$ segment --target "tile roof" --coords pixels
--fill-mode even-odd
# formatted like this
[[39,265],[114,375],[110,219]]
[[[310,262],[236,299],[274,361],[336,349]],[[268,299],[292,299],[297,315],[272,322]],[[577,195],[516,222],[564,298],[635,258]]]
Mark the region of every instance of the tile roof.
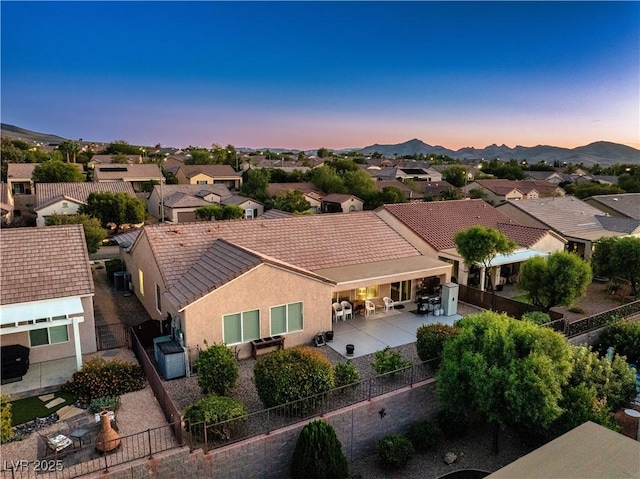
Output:
[[559,187],[555,184],[546,181],[538,180],[517,180],[496,179],[492,180],[475,180],[475,182],[488,190],[500,195],[503,195],[515,189],[516,189],[525,194],[527,194],[533,190],[537,191],[542,195],[550,194],[557,191]]
[[260,215],[260,219],[274,219],[278,218],[296,216],[292,213],[275,209],[270,209],[265,212],[261,217]]
[[602,215],[603,216],[597,216],[596,218],[605,230],[610,231],[628,234],[636,234],[640,233],[640,220],[632,218],[615,217]]
[[136,197],[135,192],[130,182],[121,181],[104,183],[86,182],[48,183],[38,183],[36,189],[36,209],[41,208],[46,205],[63,197],[72,198],[82,203],[86,203],[88,196],[92,193],[98,192],[125,193],[132,197]]
[[141,163],[142,159],[141,155],[93,155],[89,163],[112,164],[114,163],[115,158],[119,156],[123,156],[127,158],[128,164]]
[[454,238],[455,234],[476,225],[498,229],[512,239],[520,246],[530,246],[538,241],[548,231],[540,228],[523,227],[481,199],[463,200],[385,205],[381,208],[393,215],[437,250],[455,248]]
[[[191,268],[216,239],[223,239],[240,247],[311,272],[326,268],[416,256],[421,256],[420,252],[371,211],[347,214],[299,216],[294,216],[264,220],[260,219],[176,224],[147,225],[143,230],[143,236],[147,237],[165,283],[169,287]],[[131,251],[135,253],[136,244]]]
[[28,179],[30,180],[33,174],[33,171],[37,165],[37,163],[8,163],[7,168],[7,179]]
[[261,258],[257,255],[223,240],[219,239],[213,241],[198,260],[179,278],[171,286],[165,294],[171,303],[181,308],[189,304],[262,263]]
[[623,215],[631,218],[640,219],[640,193],[625,193],[627,194],[607,195],[601,195],[588,198],[585,201],[596,207],[600,204],[613,210]]
[[114,180],[133,181],[159,179],[163,176],[158,165],[154,164],[118,164],[116,165],[109,165],[105,166],[97,165],[94,171],[94,181],[105,181]]
[[83,229],[81,225],[63,225],[38,228],[13,228],[0,230],[0,304],[4,305],[91,294],[95,291],[90,269]]
[[183,165],[178,168],[188,179],[199,174],[203,174],[212,177],[218,177],[222,176],[227,177],[235,177],[239,174],[229,165]]
[[259,204],[263,204],[262,203],[254,199],[247,197],[239,195],[232,195],[228,197],[221,200],[221,204],[226,205],[240,205],[248,201],[252,201]]
[[201,198],[209,194],[214,194],[223,198],[231,196],[231,192],[227,186],[223,184],[210,184],[202,185],[180,184],[172,184],[168,185],[163,185],[161,192],[160,185],[155,185],[154,189],[159,197],[161,193],[166,197],[177,192]]
[[172,193],[166,194],[164,196],[163,203],[165,207],[172,208],[185,208],[198,207],[205,206],[213,204],[205,200],[200,197],[186,194],[182,192],[177,191]]
[[541,222],[550,228],[565,236],[584,237],[595,238],[599,234],[610,236],[606,233],[616,231],[609,230],[599,221],[598,217],[604,216],[602,211],[572,196],[534,199],[523,201],[510,201],[496,208],[500,209],[509,204]]

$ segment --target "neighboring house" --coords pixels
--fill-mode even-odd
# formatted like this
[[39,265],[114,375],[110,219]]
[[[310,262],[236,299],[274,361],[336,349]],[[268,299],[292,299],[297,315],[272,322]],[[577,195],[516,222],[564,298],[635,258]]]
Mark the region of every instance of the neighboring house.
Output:
[[38,163],[8,163],[7,168],[7,183],[14,196],[21,195],[30,195],[34,194],[34,185],[32,179],[33,172]]
[[[318,332],[332,329],[331,303],[337,298],[361,301],[378,298],[400,291],[399,302],[414,301],[416,287],[427,278],[443,283],[450,281],[451,265],[425,256],[372,212],[360,212],[349,215],[320,215],[294,216],[268,220],[207,222],[145,226],[131,247],[122,256],[132,277],[133,290],[152,318],[159,320],[171,317],[173,327],[180,330],[187,347],[205,347],[205,343],[221,343],[238,348],[241,358],[250,355],[250,340],[277,335],[285,335],[286,347],[309,344]],[[358,234],[343,234],[348,231]]]
[[516,180],[498,179],[491,180],[477,180],[467,185],[463,188],[463,192],[468,195],[471,190],[480,189],[486,194],[486,201],[496,205],[512,200],[524,200],[548,197],[565,196],[564,190],[556,185],[545,181],[529,180],[520,181]]
[[229,165],[183,165],[176,170],[175,175],[179,184],[197,184],[201,185],[212,184],[221,184],[225,185],[230,189],[239,189],[242,185],[242,176],[238,173]]
[[225,206],[228,205],[234,205],[238,206],[244,210],[244,217],[249,219],[250,218],[258,218],[264,214],[264,205],[256,200],[246,197],[238,195],[232,195],[232,196],[225,198],[221,200],[221,204]]
[[321,213],[334,213],[349,212],[362,211],[363,207],[364,201],[354,195],[337,193],[333,193],[323,197],[321,203]]
[[452,184],[446,181],[442,180],[437,182],[417,181],[414,184],[420,189],[421,193],[421,198],[428,195],[434,198],[439,197],[443,194],[442,193],[451,189],[456,189]]
[[131,182],[134,191],[138,192],[142,191],[144,184],[154,181],[157,183],[164,182],[165,180],[159,166],[155,164],[134,164],[132,165],[124,164],[103,166],[97,165],[94,170],[93,177],[93,182],[109,182],[122,181]]
[[442,174],[437,170],[431,167],[427,168],[410,168],[402,167],[400,168],[396,168],[396,178],[404,181],[408,179],[419,180],[430,182],[438,182],[442,181]]
[[12,221],[14,213],[14,207],[13,196],[9,187],[6,183],[0,183],[0,214],[1,218],[0,222],[3,224],[8,224]]
[[300,191],[304,196],[310,205],[309,211],[312,213],[319,213],[321,210],[321,202],[324,195],[316,186],[311,183],[303,182],[297,182],[293,183],[271,183],[268,185],[267,192],[269,196],[274,197],[285,194],[290,191]]
[[617,236],[640,235],[640,220],[625,218],[618,218],[607,216],[600,210],[572,196],[558,197],[524,201],[511,201],[498,206],[498,210],[519,223],[531,226],[551,229],[567,241],[567,249],[585,258],[591,258],[593,246],[600,238]]
[[501,267],[494,269],[493,285],[516,280],[520,263],[532,257],[545,255],[549,253],[564,250],[565,242],[561,237],[545,228],[525,226],[517,223],[482,200],[475,200],[462,200],[385,205],[376,210],[376,214],[426,255],[442,261],[450,262],[453,266],[453,274],[459,284],[477,285],[484,290],[486,283],[485,277],[486,273],[483,267],[468,268],[457,251],[453,237],[459,232],[464,231],[475,225],[496,229],[517,243],[517,249],[510,255],[500,255],[493,260],[492,265]]
[[132,165],[133,164],[138,164],[142,163],[142,155],[93,155],[91,159],[87,164],[88,168],[93,169],[98,165],[105,165],[114,164],[116,157],[126,157],[126,164]]
[[624,193],[626,194],[608,195],[603,195],[595,196],[584,199],[584,202],[594,207],[611,216],[631,218],[640,220],[640,193]]
[[[209,184],[206,185],[156,185],[147,199],[147,210],[150,215],[154,217],[165,221],[178,222],[185,222],[196,221],[195,210],[200,207],[215,204],[220,204],[222,199],[230,197],[231,193],[226,185],[220,184]],[[164,206],[164,213],[161,207]]]
[[136,195],[131,183],[122,181],[113,181],[115,182],[99,183],[86,182],[82,183],[40,183],[37,185],[36,198],[36,206],[34,210],[37,213],[36,224],[39,228],[45,226],[47,217],[55,214],[62,215],[73,215],[77,214],[79,209],[82,205],[86,205],[88,197],[92,193],[124,193],[136,199]]
[[571,177],[568,175],[554,171],[528,171],[524,171],[525,176],[524,180],[544,181],[558,185],[563,182],[571,181]]
[[0,244],[0,282],[2,289],[0,296],[0,331],[3,346],[17,344],[30,348],[29,362],[36,363],[75,356],[78,370],[82,365],[82,354],[96,352],[96,344],[93,303],[94,287],[82,225],[65,225],[42,228],[19,228],[3,229]]

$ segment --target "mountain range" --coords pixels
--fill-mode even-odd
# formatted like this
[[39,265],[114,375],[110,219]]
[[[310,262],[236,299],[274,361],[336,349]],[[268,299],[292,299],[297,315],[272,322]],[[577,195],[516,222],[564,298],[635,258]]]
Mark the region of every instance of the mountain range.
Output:
[[[566,148],[548,145],[540,145],[531,147],[519,146],[512,148],[506,145],[493,144],[483,148],[467,147],[456,150],[437,145],[430,145],[418,139],[413,139],[399,144],[375,144],[361,148],[352,148],[332,151],[345,152],[354,151],[369,155],[377,152],[388,158],[399,157],[407,155],[445,155],[452,158],[461,160],[470,159],[489,159],[498,158],[504,160],[514,159],[519,161],[526,160],[531,163],[537,163],[543,161],[550,163],[557,161],[577,164],[582,163],[587,167],[597,163],[605,167],[617,163],[629,164],[640,163],[640,150],[625,145],[604,141],[600,141],[574,148]],[[1,130],[2,136],[49,144],[58,144],[66,139],[53,134],[34,132],[17,126],[1,123]],[[290,151],[296,153],[300,151],[282,148],[261,148],[261,152],[268,149],[273,152],[281,152]],[[247,148],[237,148],[238,151],[259,151],[259,149]],[[309,150],[308,153],[315,153],[317,150]]]

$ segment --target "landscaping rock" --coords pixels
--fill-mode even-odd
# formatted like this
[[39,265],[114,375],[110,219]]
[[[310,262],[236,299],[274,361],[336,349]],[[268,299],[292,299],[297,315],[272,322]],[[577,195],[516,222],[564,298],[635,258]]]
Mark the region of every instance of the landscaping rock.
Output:
[[457,461],[457,457],[456,453],[452,452],[448,452],[444,455],[443,460],[444,462],[449,465],[454,463]]

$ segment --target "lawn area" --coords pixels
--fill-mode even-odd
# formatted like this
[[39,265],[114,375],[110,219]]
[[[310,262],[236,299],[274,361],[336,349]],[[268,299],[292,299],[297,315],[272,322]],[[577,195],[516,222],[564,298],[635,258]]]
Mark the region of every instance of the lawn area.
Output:
[[53,393],[53,400],[60,397],[65,401],[49,409],[44,405],[48,402],[41,401],[38,396],[25,398],[10,402],[11,406],[12,422],[13,426],[24,423],[39,417],[45,417],[50,415],[66,405],[72,405],[75,401],[75,397],[69,393],[60,391]]

